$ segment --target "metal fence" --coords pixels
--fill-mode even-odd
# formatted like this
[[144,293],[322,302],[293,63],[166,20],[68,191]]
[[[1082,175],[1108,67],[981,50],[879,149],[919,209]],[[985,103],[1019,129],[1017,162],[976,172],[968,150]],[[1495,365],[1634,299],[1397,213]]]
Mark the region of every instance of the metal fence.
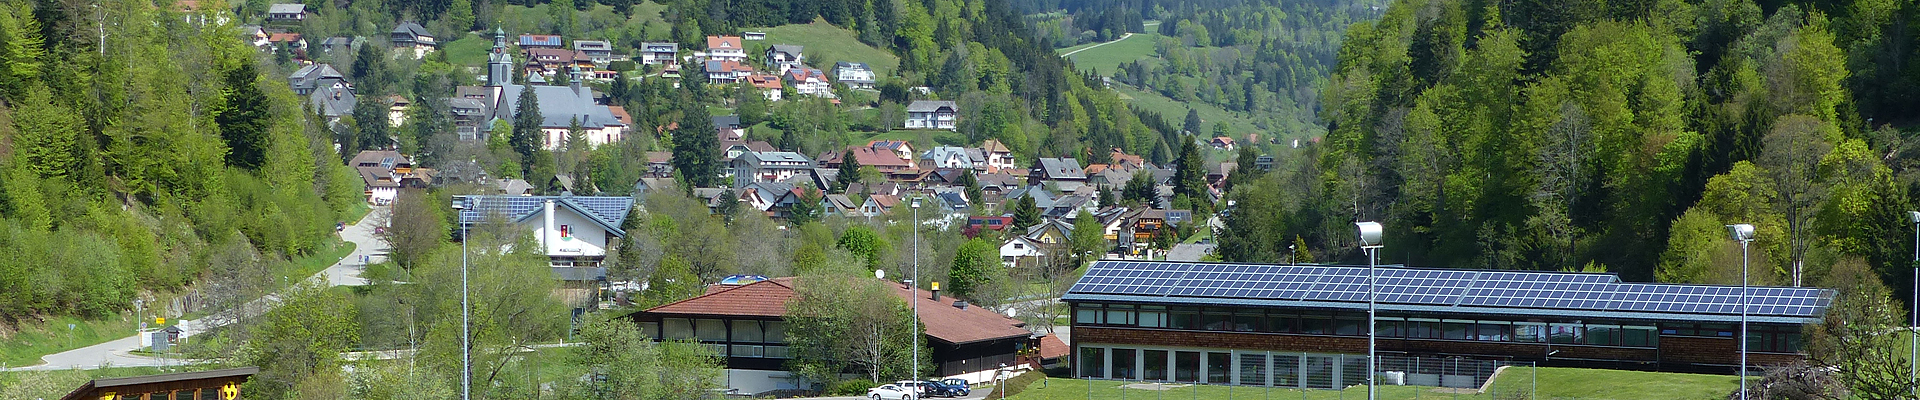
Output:
[[[1376,394],[1377,399],[1448,400],[1467,399],[1490,400],[1530,400],[1538,398],[1536,371],[1534,363],[1447,357],[1418,357],[1382,356],[1377,380],[1380,384]],[[1368,391],[1363,379],[1335,379],[1330,377],[1333,372],[1348,376],[1365,374],[1364,357],[1343,357],[1329,365],[1341,371],[1299,371],[1300,380],[1284,380],[1274,377],[1272,386],[1252,385],[1210,384],[1203,381],[1166,381],[1085,379],[1086,399],[1199,400],[1331,400],[1368,399]],[[1353,364],[1347,358],[1357,358],[1358,371],[1345,371]]]

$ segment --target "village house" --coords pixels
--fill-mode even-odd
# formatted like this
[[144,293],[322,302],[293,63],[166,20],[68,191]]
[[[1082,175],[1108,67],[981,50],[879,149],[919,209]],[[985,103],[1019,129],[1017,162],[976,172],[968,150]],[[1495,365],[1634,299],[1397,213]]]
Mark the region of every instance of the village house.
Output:
[[742,81],[755,72],[752,67],[738,61],[722,60],[710,60],[705,62],[706,71],[709,83],[718,84],[729,84]]
[[1230,151],[1234,149],[1235,142],[1232,138],[1221,136],[1223,137],[1214,137],[1209,141],[1209,145],[1214,149]]
[[878,150],[888,151],[894,153],[896,157],[907,160],[912,160],[916,153],[909,142],[904,140],[878,140],[868,142],[868,147]]
[[876,83],[873,70],[865,63],[841,61],[836,63],[834,68],[835,80],[853,89],[873,89]]
[[770,101],[781,101],[784,95],[782,80],[780,76],[765,74],[754,74],[746,77],[746,82],[753,87],[762,92],[763,97]]
[[527,58],[526,71],[529,75],[536,74],[546,75],[550,78],[557,74],[577,71],[589,73],[594,69],[594,61],[584,53],[576,50],[538,48],[525,50],[525,54]]
[[349,166],[355,168],[363,180],[364,192],[367,203],[375,205],[387,205],[396,199],[398,189],[403,187],[422,188],[429,186],[431,178],[429,170],[414,167],[409,158],[395,151],[387,150],[369,150],[358,153],[347,162]]
[[406,112],[411,102],[405,98],[398,95],[390,95],[384,101],[389,105],[387,119],[390,126],[396,128],[402,126],[406,121]]
[[732,171],[734,187],[742,187],[749,183],[764,182],[782,182],[797,176],[807,174],[812,168],[812,161],[805,156],[795,152],[748,152],[732,160],[728,166]]
[[[589,146],[596,146],[621,140],[629,125],[615,116],[609,106],[598,103],[592,89],[583,86],[577,75],[568,86],[532,85],[531,92],[537,99],[541,114],[542,148],[550,150],[560,148],[566,141],[570,128],[577,126],[584,131]],[[494,46],[490,53],[486,86],[478,91],[485,109],[494,114],[482,121],[497,119],[510,121],[514,119],[515,108],[528,87],[512,83],[511,77],[514,61],[507,51],[504,31],[496,29]],[[492,128],[491,124],[483,124],[478,130],[489,132]]]
[[828,98],[835,97],[828,79],[822,70],[801,66],[784,69],[783,78],[786,84],[792,86],[797,94]]
[[593,63],[598,66],[603,66],[608,64],[612,58],[612,46],[608,41],[594,40],[575,40],[573,43],[574,50],[583,54]]
[[1014,158],[1011,150],[1001,142],[995,139],[988,139],[983,144],[981,148],[985,161],[984,165],[976,168],[984,168],[987,173],[997,173],[1001,172],[1012,173],[1019,169]]
[[911,103],[907,108],[908,115],[904,123],[904,129],[942,129],[953,130],[957,129],[957,123],[958,109],[956,103],[952,101],[920,100]]
[[638,51],[643,65],[659,65],[663,64],[674,65],[679,63],[677,56],[679,49],[678,43],[672,42],[643,42]]
[[709,61],[728,61],[736,63],[744,63],[748,59],[740,36],[706,36],[707,47],[704,58]]
[[396,50],[402,50],[410,52],[413,58],[422,58],[425,54],[434,50],[437,45],[435,38],[426,28],[417,23],[410,21],[399,23],[390,34],[390,42]]
[[288,76],[289,87],[297,95],[309,95],[320,88],[329,87],[347,88],[351,85],[345,80],[345,76],[329,64],[319,63],[304,66]]
[[803,46],[778,44],[770,46],[764,54],[764,60],[770,70],[775,71],[783,75],[787,74],[788,70],[804,66]]
[[922,154],[919,159],[921,168],[930,169],[973,169],[975,164],[965,148],[949,146],[941,146],[930,149]]
[[[1029,182],[1053,181],[1058,182],[1073,182],[1084,183],[1087,179],[1085,172],[1076,159],[1070,158],[1040,158],[1035,163],[1029,174]],[[1063,186],[1060,190],[1073,190]]]
[[626,234],[620,227],[635,204],[632,197],[610,196],[456,196],[453,203],[458,210],[459,225],[470,227],[493,220],[503,221],[532,232],[537,244],[555,267],[597,267],[606,257],[608,248]]
[[1016,235],[1003,242],[999,249],[999,253],[1004,266],[1010,268],[1037,265],[1041,257],[1046,255],[1042,245],[1022,235]]
[[278,3],[269,5],[266,21],[270,23],[284,23],[297,24],[305,19],[309,13],[305,4],[295,3],[289,4]]

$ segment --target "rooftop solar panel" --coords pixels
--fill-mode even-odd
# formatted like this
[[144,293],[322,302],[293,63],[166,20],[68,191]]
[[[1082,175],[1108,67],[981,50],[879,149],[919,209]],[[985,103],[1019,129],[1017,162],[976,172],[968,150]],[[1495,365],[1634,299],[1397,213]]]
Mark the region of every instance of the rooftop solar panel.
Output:
[[[1738,314],[1741,299],[1738,287],[1664,284],[1621,283],[1616,275],[1554,272],[1454,270],[1378,267],[1375,297],[1379,302],[1415,305],[1493,307],[1598,311],[1725,314]],[[1292,301],[1366,302],[1368,293],[1367,268],[1351,266],[1235,264],[1119,261],[1097,261],[1087,274],[1070,289],[1069,293],[1252,299]],[[1749,292],[1747,309],[1751,314],[1796,317],[1815,317],[1831,304],[1832,292],[1825,289],[1756,287]]]

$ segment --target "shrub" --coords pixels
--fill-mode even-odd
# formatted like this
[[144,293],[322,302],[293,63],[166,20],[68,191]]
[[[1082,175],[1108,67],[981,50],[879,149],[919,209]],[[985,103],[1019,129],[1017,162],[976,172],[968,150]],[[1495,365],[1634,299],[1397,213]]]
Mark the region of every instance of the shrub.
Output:
[[824,394],[831,396],[856,396],[865,395],[868,389],[875,386],[874,383],[863,379],[849,379],[835,382],[828,386]]

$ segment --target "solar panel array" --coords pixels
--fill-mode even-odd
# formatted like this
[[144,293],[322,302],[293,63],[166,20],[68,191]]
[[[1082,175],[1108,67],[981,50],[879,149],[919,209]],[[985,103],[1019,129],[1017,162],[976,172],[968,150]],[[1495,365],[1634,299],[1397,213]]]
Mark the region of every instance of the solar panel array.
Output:
[[[1695,285],[1622,283],[1616,275],[1554,272],[1453,270],[1382,267],[1376,269],[1376,301],[1383,303],[1423,305],[1713,314],[1739,314],[1740,287]],[[1350,266],[1229,264],[1133,261],[1099,261],[1070,289],[1068,293],[1347,302],[1367,301],[1367,268]],[[1815,317],[1833,301],[1831,292],[1819,288],[1751,287],[1748,293],[1748,311],[1755,316]]]

